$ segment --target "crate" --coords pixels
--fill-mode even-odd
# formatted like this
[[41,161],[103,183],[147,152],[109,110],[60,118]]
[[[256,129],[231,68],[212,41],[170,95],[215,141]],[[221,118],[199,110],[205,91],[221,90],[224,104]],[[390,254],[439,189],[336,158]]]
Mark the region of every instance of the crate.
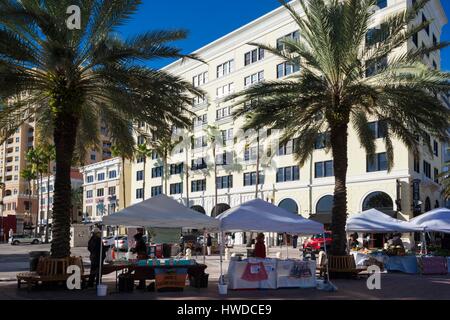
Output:
[[190,284],[191,287],[200,288],[208,288],[208,284],[209,274],[206,273],[201,276],[197,277],[189,276],[189,280]]

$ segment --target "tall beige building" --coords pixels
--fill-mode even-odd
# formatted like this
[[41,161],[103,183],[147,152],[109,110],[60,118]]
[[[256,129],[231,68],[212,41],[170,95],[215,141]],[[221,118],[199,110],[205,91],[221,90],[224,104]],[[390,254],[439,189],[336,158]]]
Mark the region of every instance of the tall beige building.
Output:
[[[207,93],[203,99],[194,99],[191,109],[196,115],[192,132],[192,146],[177,148],[170,159],[169,194],[185,204],[189,187],[189,206],[210,215],[214,214],[216,204],[220,211],[255,198],[256,168],[256,133],[242,131],[243,119],[234,120],[231,116],[233,101],[226,102],[223,98],[261,81],[287,78],[300,71],[295,67],[285,63],[276,56],[248,44],[252,42],[282,46],[279,40],[286,36],[302,40],[298,28],[286,10],[281,7],[195,51],[207,64],[194,61],[175,61],[164,70],[187,79]],[[437,177],[443,166],[444,144],[430,136],[433,152],[428,152],[423,146],[420,158],[416,159],[400,141],[393,141],[395,153],[395,162],[392,170],[388,173],[385,147],[383,141],[383,123],[372,118],[371,127],[376,138],[377,156],[369,160],[364,149],[360,146],[356,134],[351,129],[349,135],[348,205],[349,215],[374,207],[401,218],[406,219],[444,204],[440,194],[441,187]],[[272,202],[291,211],[330,224],[334,184],[332,155],[323,148],[323,141],[317,141],[315,150],[308,162],[300,168],[293,157],[293,143],[278,145],[279,132],[262,129],[260,133],[262,162],[258,197]],[[418,14],[417,21],[432,20],[430,27],[416,35],[401,48],[401,52],[440,41],[442,28],[448,22],[439,0],[433,0]],[[143,161],[132,163],[132,203],[140,202],[145,194],[146,199],[162,192],[161,160],[156,158],[147,161],[146,176],[146,190],[142,190]],[[374,16],[372,28],[368,33],[367,42],[371,39],[383,17],[412,5],[411,0],[380,0]],[[224,143],[216,148],[218,167],[218,179],[214,182],[212,149],[205,132],[208,125],[218,126]],[[440,68],[440,53],[436,52],[424,57],[424,61],[432,68]],[[189,183],[182,171],[187,160],[189,167]],[[214,183],[217,183],[219,196],[215,204]],[[275,156],[266,158],[267,151],[274,151]],[[366,71],[370,73],[377,72],[377,66]],[[392,57],[388,57],[383,63],[388,63]]]

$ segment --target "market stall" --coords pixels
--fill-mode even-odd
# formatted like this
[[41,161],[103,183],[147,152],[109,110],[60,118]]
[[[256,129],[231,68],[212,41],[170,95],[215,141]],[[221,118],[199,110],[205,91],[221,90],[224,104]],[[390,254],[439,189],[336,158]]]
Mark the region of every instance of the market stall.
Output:
[[[230,262],[227,276],[230,289],[274,289],[284,287],[316,287],[316,265],[315,261],[302,261],[294,259],[283,260],[279,259],[271,259],[249,258],[241,260],[232,259]],[[323,225],[317,222],[306,219],[300,216],[287,211],[261,199],[255,199],[228,210],[217,217],[220,222],[220,232],[271,232],[304,235],[320,234],[325,232]]]
[[[219,222],[215,219],[190,209],[184,206],[171,198],[163,195],[151,198],[110,215],[103,218],[103,224],[113,226],[165,228],[187,228],[205,230],[218,230]],[[107,272],[122,271],[134,276],[134,280],[157,279],[156,288],[160,287],[169,282],[178,287],[180,276],[198,278],[204,279],[206,275],[204,271],[207,265],[197,263],[194,259],[187,260],[183,259],[170,259],[162,260],[158,259],[138,260],[122,258],[121,260],[111,262],[103,267],[103,273]],[[194,283],[200,283],[199,279],[194,279]]]
[[[348,234],[352,232],[376,234],[377,233],[399,233],[422,232],[423,228],[407,221],[402,221],[389,216],[381,211],[374,209],[370,209],[358,214],[351,215],[347,221],[346,230]],[[394,247],[392,248],[386,247],[379,250],[369,250],[365,248],[350,251],[350,254],[354,256],[355,260],[357,266],[365,266],[375,264],[383,267],[389,271],[398,271],[406,273],[417,273],[417,257],[413,254],[409,255],[401,248]]]

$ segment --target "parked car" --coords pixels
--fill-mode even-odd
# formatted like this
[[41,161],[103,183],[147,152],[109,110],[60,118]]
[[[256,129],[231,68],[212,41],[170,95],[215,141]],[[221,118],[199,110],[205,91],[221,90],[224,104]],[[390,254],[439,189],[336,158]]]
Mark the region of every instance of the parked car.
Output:
[[104,237],[102,240],[104,246],[113,246],[115,241],[115,236],[110,236],[108,237]]
[[40,238],[29,235],[13,235],[13,236],[9,238],[8,243],[10,243],[12,245],[16,245],[28,243],[29,244],[39,244],[42,242]]
[[118,236],[114,241],[114,245],[118,250],[127,251],[128,249],[128,237],[126,236]]
[[303,247],[306,250],[320,251],[324,248],[324,244],[325,242],[328,248],[332,243],[331,232],[325,232],[325,240],[323,234],[317,234],[313,236],[309,239],[304,242]]

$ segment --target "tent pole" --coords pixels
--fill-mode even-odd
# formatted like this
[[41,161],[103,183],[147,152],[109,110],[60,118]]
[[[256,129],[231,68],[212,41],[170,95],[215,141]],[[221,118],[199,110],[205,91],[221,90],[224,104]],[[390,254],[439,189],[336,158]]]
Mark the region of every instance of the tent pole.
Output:
[[99,272],[98,276],[99,278],[99,285],[103,284],[102,283],[102,258],[103,244],[102,240],[103,234],[103,230],[101,230],[100,237],[100,257]]
[[206,264],[206,249],[207,251],[206,244],[206,240],[207,242],[206,235],[206,229],[204,229],[203,237],[204,235],[203,242],[203,264]]
[[219,284],[224,284],[223,277],[223,249],[224,245],[223,242],[224,238],[224,234],[222,230],[221,229],[220,236],[221,236],[220,243],[220,271]]

